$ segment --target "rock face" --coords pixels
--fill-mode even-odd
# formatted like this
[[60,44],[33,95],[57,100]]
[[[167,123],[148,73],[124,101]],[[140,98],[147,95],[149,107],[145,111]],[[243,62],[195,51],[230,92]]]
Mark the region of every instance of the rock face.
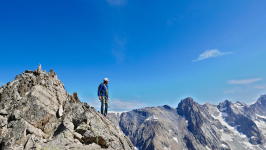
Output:
[[[177,113],[185,118],[186,118],[187,122],[188,122],[187,126],[187,130],[191,133],[192,133],[193,137],[189,136],[185,136],[185,142],[188,149],[200,149],[195,146],[200,145],[207,147],[211,149],[225,149],[222,142],[219,140],[220,136],[216,131],[215,133],[216,127],[211,125],[215,121],[204,107],[194,102],[192,98],[188,98],[183,100],[179,103],[177,110]],[[191,142],[192,146],[188,141],[193,141],[196,143]],[[216,126],[219,126],[218,123]]]
[[8,83],[0,88],[0,150],[7,150],[40,149],[50,150],[59,149],[81,149],[96,150],[100,149],[117,150],[133,150],[134,148],[128,138],[110,121],[97,112],[93,107],[79,101],[77,94],[69,95],[66,91],[62,82],[58,80],[54,71],[47,73],[39,68],[35,71],[27,71],[17,76],[14,81]]
[[197,103],[191,98],[186,98],[180,102],[177,108],[172,108],[169,106],[149,107],[130,111],[119,114],[109,114],[110,120],[117,124],[121,129],[130,139],[135,146],[140,150],[198,150],[266,150],[266,144],[265,140],[266,134],[266,96],[264,95],[259,98],[257,102],[251,105],[247,105],[239,102],[234,103],[227,100],[217,105],[207,104],[201,105]]
[[246,115],[246,112],[248,112],[249,108],[245,105],[239,102],[235,103],[235,104],[227,100],[225,102],[221,103],[218,105],[218,109],[224,114],[224,118],[227,123],[231,126],[236,127],[236,130],[245,135],[246,135],[249,140],[250,143],[255,144],[262,144],[263,140],[263,136],[260,131],[256,124],[250,117]]
[[127,113],[122,113],[120,116],[120,120],[119,124],[123,132],[130,138],[132,142],[138,149],[142,150],[152,150],[156,149],[159,150],[163,150],[167,148],[170,149],[177,150],[181,149],[186,146],[181,142],[179,142],[183,131],[185,132],[186,124],[185,120],[176,114],[176,110],[167,106],[163,106],[159,107],[149,107],[147,108],[134,110]]
[[262,95],[255,103],[250,106],[250,113],[261,115],[264,116],[262,115],[266,115],[266,108],[265,110],[266,106],[266,95]]

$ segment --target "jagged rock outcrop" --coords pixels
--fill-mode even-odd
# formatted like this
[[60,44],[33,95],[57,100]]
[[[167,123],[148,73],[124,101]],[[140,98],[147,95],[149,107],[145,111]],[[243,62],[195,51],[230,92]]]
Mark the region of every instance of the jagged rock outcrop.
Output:
[[110,121],[97,112],[93,107],[79,101],[77,94],[69,95],[66,91],[62,82],[56,78],[58,77],[52,69],[48,74],[39,67],[36,71],[28,71],[16,76],[15,80],[6,84],[0,88],[0,149],[3,150],[43,149],[48,150],[61,149],[82,149],[95,150],[99,149],[118,150],[130,150],[134,149],[131,143],[125,135]]

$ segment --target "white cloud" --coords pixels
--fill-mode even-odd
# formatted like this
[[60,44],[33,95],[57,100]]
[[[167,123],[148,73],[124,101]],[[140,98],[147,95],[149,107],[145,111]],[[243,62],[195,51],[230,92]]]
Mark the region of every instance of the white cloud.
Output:
[[253,88],[258,89],[262,90],[266,89],[266,85],[258,85]]
[[120,63],[124,61],[125,59],[125,54],[127,41],[125,37],[115,36],[114,39],[112,51],[112,53],[118,63]]
[[211,50],[207,50],[200,54],[197,59],[193,60],[193,62],[201,61],[206,59],[213,58],[226,55],[231,54],[233,53],[231,52],[222,52],[217,49],[209,49]]
[[109,103],[110,109],[110,110],[117,111],[129,111],[134,109],[141,108],[146,106],[146,104],[136,101],[125,101],[117,99],[112,99],[114,100],[110,100],[110,105]]
[[127,1],[125,0],[105,0],[111,5],[116,6],[120,6],[125,5]]
[[236,86],[225,90],[224,93],[226,95],[226,99],[234,100],[235,101],[243,101],[247,103],[251,103],[259,97],[260,95],[265,94],[265,89],[257,89],[253,86],[249,85],[244,85],[246,86]]
[[[108,110],[117,112],[128,111],[135,109],[140,108],[146,107],[147,105],[138,101],[133,101],[135,100],[128,101],[117,99],[110,99],[109,104],[109,108]],[[95,108],[99,111],[100,111],[100,107],[101,103],[100,102],[97,98],[86,98],[86,101],[85,99],[80,97],[80,100],[86,102],[91,106]]]
[[248,84],[254,83],[262,80],[262,78],[250,78],[250,79],[236,80],[229,80],[228,83],[231,84],[243,85]]

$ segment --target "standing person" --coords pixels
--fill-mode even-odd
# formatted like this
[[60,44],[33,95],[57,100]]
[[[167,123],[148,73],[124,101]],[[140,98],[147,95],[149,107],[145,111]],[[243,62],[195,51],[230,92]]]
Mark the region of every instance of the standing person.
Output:
[[105,117],[107,115],[108,107],[108,102],[109,98],[108,91],[108,84],[109,80],[108,78],[104,78],[102,83],[98,86],[98,97],[101,102],[101,115],[102,113]]

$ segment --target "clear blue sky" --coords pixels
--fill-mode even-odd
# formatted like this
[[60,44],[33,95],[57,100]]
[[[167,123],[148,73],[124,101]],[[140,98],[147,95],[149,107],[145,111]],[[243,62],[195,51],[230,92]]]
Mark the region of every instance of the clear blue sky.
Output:
[[249,103],[253,101],[261,94],[266,93],[266,2],[261,0],[225,0],[221,1],[209,0],[195,0],[189,1],[171,0],[76,0],[9,0],[0,2],[0,48],[1,52],[0,75],[0,83],[3,84],[14,79],[15,75],[20,73],[27,69],[35,69],[40,62],[46,70],[53,68],[64,83],[69,92],[77,91],[82,100],[94,105],[98,105],[96,98],[96,90],[103,77],[110,77],[110,88],[112,101],[111,110],[129,109],[142,106],[153,106],[165,104],[176,106],[181,98],[192,96],[200,103],[208,102],[213,103],[226,99],[243,101]]

